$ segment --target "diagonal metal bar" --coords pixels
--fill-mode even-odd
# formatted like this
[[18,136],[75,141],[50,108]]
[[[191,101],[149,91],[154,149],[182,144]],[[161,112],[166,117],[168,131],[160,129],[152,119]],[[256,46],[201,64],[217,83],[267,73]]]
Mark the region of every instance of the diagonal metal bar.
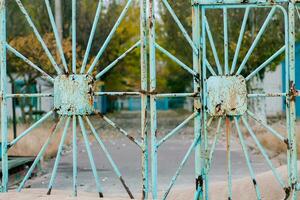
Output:
[[119,26],[126,14],[132,2],[132,0],[128,0],[126,5],[125,6],[118,19],[105,41],[95,58],[88,71],[88,74],[92,73],[92,72],[96,66],[99,60],[103,54],[108,45],[112,38],[115,32]]
[[276,10],[276,7],[272,7],[272,8],[266,19],[263,24],[258,33],[251,46],[243,60],[236,74],[239,75],[241,73],[245,66],[248,60],[255,48],[261,38],[267,27],[274,14]]
[[213,76],[217,76],[217,75],[213,69],[211,65],[208,61],[209,60],[205,60],[206,66],[210,72]]
[[76,63],[77,65],[76,61],[77,57],[76,44],[77,40],[76,29],[76,12],[77,0],[72,0],[72,73],[75,74],[76,74]]
[[209,158],[207,170],[207,174],[210,171],[213,157],[217,143],[221,134],[221,130],[222,118],[219,118],[218,124],[217,127],[216,134],[214,138],[214,140],[211,146],[211,149],[209,154]]
[[62,124],[63,119],[61,117],[59,120],[52,128],[51,134],[49,136],[38,154],[35,159],[33,163],[29,169],[21,183],[18,188],[17,191],[20,192],[23,188],[26,182],[30,177],[37,164],[38,164],[40,160],[44,154],[47,148],[52,140],[57,134],[57,133],[60,128]]
[[56,180],[57,170],[59,165],[60,159],[61,161],[62,152],[65,141],[67,135],[67,131],[69,127],[70,123],[70,117],[68,117],[66,122],[65,125],[63,132],[57,153],[57,154],[54,165],[52,172],[52,173],[48,187],[48,190],[47,195],[50,195],[54,184],[55,178]]
[[205,18],[205,27],[208,37],[210,44],[213,54],[217,67],[218,71],[218,74],[221,75],[223,74],[222,67],[220,63],[220,62],[217,51],[215,45],[214,39],[213,39],[209,24],[206,17]]
[[238,134],[239,138],[246,161],[252,180],[256,193],[257,199],[262,199],[261,196],[260,192],[256,179],[255,174],[252,167],[251,162],[247,148],[246,144],[245,144],[243,135],[240,129],[239,122],[238,124],[238,120],[235,116],[234,121],[235,119],[235,124]]
[[174,136],[186,125],[192,120],[200,114],[197,112],[195,112],[187,118],[180,124],[170,132],[157,143],[157,148],[159,147],[165,142],[169,139]]
[[229,45],[228,40],[228,14],[226,6],[224,9],[223,7],[223,22],[224,38],[224,59],[225,71],[225,75],[228,75],[229,73],[229,66],[228,59],[229,61],[228,57],[229,55],[228,48]]
[[284,137],[279,133],[275,130],[262,120],[255,116],[255,114],[248,110],[247,109],[247,114],[253,119],[256,121],[268,130],[269,130],[270,133],[279,139],[284,142],[287,142],[285,137]]
[[282,47],[276,52],[271,56],[263,63],[252,72],[244,79],[247,81],[248,81],[252,78],[264,68],[269,65],[269,63],[273,61],[275,59],[281,54],[285,51],[286,47],[285,45]]
[[32,62],[18,51],[14,48],[8,44],[6,44],[7,49],[11,52],[16,56],[21,59],[30,66],[41,73],[45,79],[50,80],[48,81],[54,82],[54,79],[48,74],[39,67]]
[[80,72],[82,75],[85,71],[87,63],[91,48],[92,44],[95,34],[97,26],[97,25],[99,21],[100,16],[103,2],[102,1],[104,0],[99,0],[96,12],[93,23],[91,31],[88,42],[84,57]]
[[272,162],[266,152],[264,148],[256,136],[252,129],[247,121],[243,115],[241,118],[243,122],[243,123],[247,129],[249,133],[253,139],[260,151],[264,157],[266,159],[267,163],[271,169],[275,177],[281,186],[284,188],[286,187],[284,182],[281,176],[278,172],[276,168],[273,166]]
[[240,51],[241,46],[243,39],[247,23],[249,15],[250,9],[250,7],[247,7],[245,11],[245,12],[241,28],[235,52],[234,57],[231,68],[230,74],[233,74],[236,68],[238,58]]
[[90,163],[95,180],[98,193],[100,198],[103,198],[103,193],[102,186],[101,186],[98,174],[96,165],[94,159],[92,151],[90,145],[89,141],[84,124],[83,120],[81,116],[78,116],[79,123],[81,128],[81,130],[84,140],[86,148]]
[[106,122],[111,126],[117,130],[126,137],[141,148],[142,148],[142,143],[132,136],[128,134],[125,130],[121,128],[115,123],[107,117],[106,116],[101,114],[100,112],[96,112],[95,114],[99,116]]
[[166,200],[170,192],[178,177],[181,171],[185,165],[187,161],[191,155],[191,154],[193,151],[193,150],[199,141],[200,139],[200,137],[196,138],[195,138],[192,144],[188,150],[179,166],[179,167],[176,172],[174,176],[173,176],[168,188],[164,195],[162,199],[165,200]]
[[198,76],[198,74],[190,67],[185,64],[181,61],[175,56],[173,55],[168,51],[159,45],[160,44],[155,43],[155,47],[160,51],[163,53],[172,60],[185,70],[194,76]]
[[13,146],[20,140],[27,135],[34,129],[37,127],[51,116],[54,112],[54,110],[51,110],[40,119],[32,125],[26,130],[22,133],[16,138],[11,142],[10,141],[9,146]]
[[162,0],[163,3],[171,15],[177,25],[181,31],[183,35],[192,48],[194,52],[195,52],[198,56],[199,52],[193,41],[182,24],[176,15],[174,11],[170,5],[167,0]]
[[131,52],[137,48],[141,45],[141,41],[140,40],[137,42],[125,52],[110,64],[106,67],[99,73],[96,76],[96,80],[100,79],[101,77],[109,71],[115,66],[123,59]]
[[62,72],[60,68],[55,61],[51,53],[41,36],[33,22],[25,8],[22,3],[21,0],[15,0],[19,7],[21,11],[24,15],[28,23],[33,30],[33,31],[44,50],[51,63],[54,67],[56,71],[58,74],[62,74]]
[[53,31],[55,38],[56,43],[60,56],[63,65],[65,70],[65,73],[68,73],[68,66],[65,57],[62,45],[62,39],[64,38],[60,38],[53,14],[49,0],[45,0],[45,3],[47,10],[50,21]]
[[77,197],[77,181],[78,171],[77,164],[78,166],[77,159],[78,152],[77,147],[77,124],[76,117],[77,116],[73,115],[72,127],[73,137],[73,142],[72,146],[73,150],[73,196],[76,197]]
[[111,156],[109,152],[105,146],[102,140],[95,129],[88,117],[86,116],[85,118],[95,138],[99,144],[101,148],[105,154],[105,155],[109,161],[119,179],[120,179],[121,183],[125,189],[131,199],[135,199],[134,198],[129,188],[125,182],[121,173],[119,169],[114,161]]

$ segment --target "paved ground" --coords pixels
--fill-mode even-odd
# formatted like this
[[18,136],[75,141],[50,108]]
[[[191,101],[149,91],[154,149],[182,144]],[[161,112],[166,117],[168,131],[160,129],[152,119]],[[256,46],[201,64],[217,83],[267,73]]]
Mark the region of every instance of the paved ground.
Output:
[[[139,152],[137,147],[126,139],[117,139],[105,142],[112,156],[117,163],[125,179],[135,196],[139,196],[141,189],[141,174],[140,165],[141,161]],[[176,168],[191,144],[191,139],[174,139],[169,141],[159,150],[159,187],[161,192],[166,188],[175,172]],[[92,147],[99,174],[101,178],[101,182],[106,196],[122,196],[126,197],[125,192],[115,175],[107,160],[102,152],[96,142],[92,142]],[[90,192],[95,192],[95,183],[85,148],[84,143],[80,142],[78,149],[79,149],[79,175],[78,179],[79,187],[79,191]],[[67,152],[63,157],[59,167],[55,189],[70,190],[71,194],[72,180],[72,152]],[[211,173],[211,182],[214,182],[226,180],[226,155],[224,144],[219,144],[216,151]],[[233,169],[233,178],[241,178],[249,175],[247,167],[245,163],[244,157],[239,145],[233,141],[232,163]],[[194,161],[193,154],[177,182],[176,187],[189,187],[194,185]],[[31,180],[26,184],[33,188],[46,188],[50,177],[51,169],[55,160],[51,160],[45,168],[46,174]],[[269,170],[261,156],[251,155],[255,172],[260,173]]]

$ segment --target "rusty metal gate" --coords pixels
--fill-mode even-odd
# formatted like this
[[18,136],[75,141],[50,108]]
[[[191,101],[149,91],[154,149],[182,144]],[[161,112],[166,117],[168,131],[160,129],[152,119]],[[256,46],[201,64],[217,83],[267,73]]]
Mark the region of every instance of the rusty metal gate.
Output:
[[[251,162],[241,127],[241,123],[246,128],[281,186],[287,198],[296,199],[299,187],[297,169],[295,98],[299,95],[295,85],[295,26],[296,2],[285,0],[191,0],[193,34],[190,36],[167,0],[140,0],[140,39],[119,57],[100,72],[94,73],[95,68],[134,0],[127,0],[124,8],[108,36],[91,64],[87,66],[89,56],[100,14],[103,1],[99,1],[81,68],[75,68],[78,61],[76,54],[76,0],[72,0],[72,62],[67,64],[49,0],[44,1],[53,30],[62,66],[58,65],[24,6],[21,0],[0,0],[0,20],[1,102],[2,169],[2,192],[8,192],[8,149],[15,145],[34,129],[54,114],[58,114],[60,119],[53,127],[52,131],[17,190],[22,190],[34,169],[44,154],[51,140],[53,140],[59,127],[65,124],[48,188],[47,194],[51,194],[58,167],[61,157],[61,153],[69,126],[73,129],[73,195],[77,196],[77,138],[76,127],[80,126],[99,196],[103,198],[103,192],[88,139],[85,124],[89,126],[94,136],[104,152],[130,198],[134,198],[122,175],[91,121],[88,116],[95,114],[130,140],[136,144],[142,155],[142,161],[141,166],[143,174],[142,198],[147,199],[151,191],[153,199],[166,199],[190,156],[195,152],[195,199],[209,199],[209,174],[215,149],[221,134],[222,125],[225,124],[225,134],[227,144],[228,199],[232,199],[231,144],[231,124],[235,125],[237,133],[253,183],[254,188],[258,199],[262,199],[259,187]],[[57,73],[54,78],[23,55],[6,41],[6,11],[8,3],[16,3],[34,34],[40,43]],[[137,96],[141,98],[141,134],[139,138],[133,137],[106,116],[94,109],[94,96]],[[8,142],[8,127],[7,104],[8,100],[16,97],[54,97],[53,109],[15,139]],[[157,180],[159,176],[157,158],[159,147],[176,134],[193,119],[194,121],[194,139],[171,181],[168,188],[159,189]],[[140,48],[141,56],[141,86],[140,91],[132,92],[105,92],[95,91],[94,84],[98,81],[120,61],[136,48]],[[26,94],[11,94],[7,92],[6,63],[6,52],[12,53],[40,73],[43,78],[53,83],[54,93]],[[174,20],[178,28],[192,50],[192,55],[186,55],[193,59],[193,66],[188,66],[158,43],[156,39],[157,2],[162,3]],[[164,97],[190,97],[194,99],[194,112],[173,130],[162,138],[158,138],[157,131],[157,117],[156,100]],[[189,73],[193,82],[193,93],[157,93],[156,60],[157,51],[164,54]],[[281,93],[249,93],[247,87],[248,82],[260,72],[269,66],[275,59],[281,55],[285,56],[285,91]],[[286,135],[277,131],[249,110],[248,101],[254,98],[272,98],[281,97],[285,100],[286,108]],[[253,52],[260,42],[274,16],[280,19],[284,25],[284,40],[274,42],[283,43],[281,47],[252,71],[244,73]],[[271,134],[287,146],[288,181],[286,183],[277,171],[248,121],[250,119],[254,120]],[[244,57],[240,56],[249,15],[252,9],[258,10],[263,9],[268,11],[263,23],[250,45]],[[233,56],[229,56],[229,24],[228,13],[236,9],[241,9],[244,13],[244,17],[240,19],[241,25]],[[206,14],[214,10],[220,10],[222,14],[223,26],[223,33],[212,33],[209,19]],[[208,127],[213,124],[216,120],[216,133],[212,142],[208,138]],[[216,34],[222,34],[224,49],[217,49],[214,38]],[[166,191],[162,196],[158,195],[158,190]],[[219,51],[223,52],[224,58],[219,58]],[[150,148],[152,157],[148,158],[148,148]],[[209,47],[213,55],[208,56]],[[149,121],[147,111],[149,107],[150,115]],[[146,133],[150,126],[150,136]],[[148,187],[151,178],[152,188]],[[151,167],[147,164],[151,159]]]

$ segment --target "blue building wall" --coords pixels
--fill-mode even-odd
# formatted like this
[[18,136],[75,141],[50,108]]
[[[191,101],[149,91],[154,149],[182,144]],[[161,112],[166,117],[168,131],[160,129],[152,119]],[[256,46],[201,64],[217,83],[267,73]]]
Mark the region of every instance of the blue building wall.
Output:
[[[296,68],[295,72],[296,78],[295,84],[297,89],[299,89],[300,87],[300,79],[299,81],[300,75],[300,43],[296,43],[295,49],[296,59]],[[286,92],[286,79],[285,74],[286,76],[285,69],[285,61],[282,61],[282,91],[285,92]],[[296,112],[297,118],[300,118],[300,99],[298,96],[296,99]],[[283,98],[283,108],[284,112],[286,108],[285,106],[285,102]]]

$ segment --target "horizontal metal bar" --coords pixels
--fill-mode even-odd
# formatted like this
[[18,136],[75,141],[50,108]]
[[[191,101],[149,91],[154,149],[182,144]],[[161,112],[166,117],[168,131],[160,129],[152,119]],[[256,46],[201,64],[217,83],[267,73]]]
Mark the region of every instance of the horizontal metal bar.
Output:
[[199,97],[200,94],[198,93],[165,93],[163,94],[155,94],[154,96],[157,98],[167,98],[167,97],[171,98],[174,97],[172,98],[181,97]]
[[27,98],[31,98],[46,97],[51,97],[55,96],[51,93],[34,93],[30,94],[8,94],[4,97],[7,98],[22,98],[20,97]]
[[247,97],[250,98],[267,97],[284,97],[288,95],[285,93],[262,93],[260,94],[247,94]]
[[130,53],[134,50],[140,46],[141,42],[142,41],[139,41],[137,42],[131,47],[115,60],[101,71],[101,72],[97,74],[95,78],[96,78],[96,80],[100,79],[101,77],[109,71],[115,66]]
[[95,91],[94,96],[139,96],[142,94],[139,92],[96,92]]
[[11,52],[16,56],[23,60],[26,63],[30,66],[37,70],[38,71],[43,75],[43,77],[52,82],[54,82],[54,79],[48,74],[39,67],[32,62],[18,51],[14,48],[8,44],[6,44],[7,49]]
[[252,4],[256,6],[261,5],[273,5],[276,3],[287,3],[290,1],[286,0],[247,0],[247,2],[245,2],[245,0],[209,0],[199,0],[194,2],[194,6],[196,4],[203,6],[208,6],[212,5],[221,6],[226,5],[235,4],[243,6],[248,6],[246,5]]
[[54,110],[51,110],[40,119],[31,126],[26,130],[22,133],[16,138],[11,142],[10,141],[9,146],[13,146],[14,145],[20,140],[28,134],[34,129],[37,127],[43,122],[51,116],[54,112]]
[[270,131],[270,133],[279,139],[284,142],[286,141],[286,138],[279,133],[267,124],[262,120],[255,116],[256,115],[248,110],[247,113],[250,117],[256,121],[268,130]]
[[190,67],[185,64],[176,57],[173,55],[168,51],[159,45],[160,44],[155,43],[155,47],[160,51],[163,53],[172,60],[185,70],[194,76],[195,76],[199,75]]
[[197,112],[195,112],[187,118],[180,124],[174,129],[163,138],[157,143],[157,148],[159,147],[165,142],[176,134],[186,125],[193,119],[200,114]]

